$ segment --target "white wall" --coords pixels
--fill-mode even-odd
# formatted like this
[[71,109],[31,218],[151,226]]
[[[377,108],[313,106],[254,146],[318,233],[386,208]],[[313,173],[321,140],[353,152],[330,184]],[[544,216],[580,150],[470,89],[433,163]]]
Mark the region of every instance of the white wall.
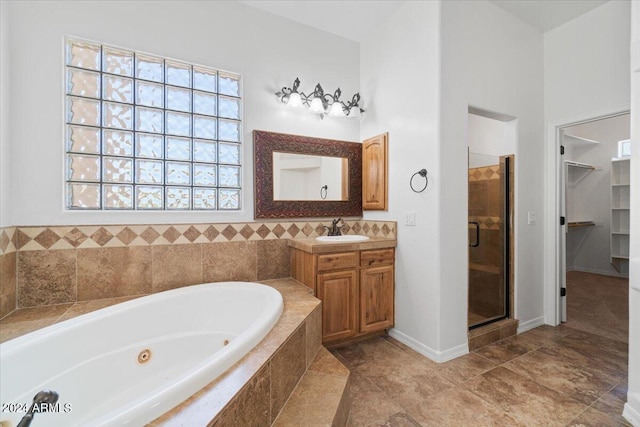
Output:
[[10,149],[9,145],[10,113],[9,82],[9,34],[10,22],[8,12],[9,7],[7,2],[0,2],[0,228],[12,225],[10,219],[9,180],[10,176],[9,171],[9,163]]
[[[359,47],[357,43],[235,2],[162,1],[158,2],[69,1],[11,2],[6,13],[4,0],[2,18],[12,21],[9,27],[11,46],[9,61],[3,55],[2,64],[9,62],[11,107],[11,195],[12,225],[138,223],[244,221],[253,219],[252,131],[256,129],[354,141],[359,141],[359,122],[350,120],[326,118],[322,121],[317,116],[276,104],[275,92],[300,77],[302,90],[309,92],[318,81],[331,93],[339,85],[346,97],[359,90]],[[244,99],[243,158],[244,209],[242,213],[102,212],[64,212],[63,206],[63,38],[70,35],[231,71],[242,74]]]
[[480,153],[496,157],[515,153],[516,147],[516,141],[510,128],[515,127],[514,121],[507,122],[469,113],[468,116],[468,146],[471,153]]
[[630,1],[611,1],[571,21],[544,34],[544,68],[545,114],[547,121],[566,118],[570,119],[582,113],[599,113],[606,106],[629,108],[629,86],[629,15]]
[[[389,211],[364,211],[365,219],[382,219],[398,221],[398,241],[396,261],[396,327],[392,330],[392,334],[433,359],[440,359],[438,340],[441,310],[450,308],[440,304],[439,295],[442,284],[439,268],[440,263],[439,242],[441,235],[438,205],[441,199],[439,117],[439,67],[440,45],[439,2],[406,2],[380,26],[372,37],[361,44],[361,92],[367,95],[368,109],[361,123],[361,140],[389,131]],[[411,174],[423,168],[428,170],[429,186],[423,193],[415,193],[408,187]],[[407,211],[416,211],[416,227],[404,226]],[[421,186],[424,182],[419,176],[415,186]]]
[[630,303],[629,308],[630,320],[628,394],[623,414],[636,427],[640,426],[640,214],[640,192],[638,188],[640,184],[640,2],[633,2],[631,13],[632,30],[631,35],[631,61],[630,65],[631,75],[631,127],[632,150],[631,171],[631,212],[636,212],[631,218],[630,253]]
[[[540,322],[542,315],[542,240],[537,226],[526,227],[526,211],[542,211],[542,184],[536,185],[542,172],[543,79],[543,42],[541,33],[487,1],[442,2],[438,23],[436,2],[407,2],[361,49],[361,89],[372,96],[371,111],[362,123],[361,137],[365,138],[389,130],[390,169],[389,212],[365,212],[365,218],[398,220],[399,224],[396,301],[397,319],[392,334],[432,358],[442,361],[467,352],[467,113],[469,105],[518,118],[518,143],[516,153],[516,212],[517,317],[525,322]],[[427,168],[430,185],[424,193],[416,194],[409,189],[409,177],[421,168]],[[403,226],[407,211],[416,211],[416,227]]]
[[441,99],[442,119],[440,160],[442,171],[440,179],[444,190],[440,205],[442,239],[440,243],[441,269],[441,306],[447,308],[440,317],[441,326],[440,347],[446,349],[462,345],[466,341],[467,283],[467,156],[466,149],[468,137],[467,114],[469,106],[517,118],[517,140],[515,150],[515,301],[514,314],[520,321],[521,328],[529,328],[541,323],[543,314],[542,264],[543,244],[541,233],[543,218],[539,214],[537,224],[527,225],[527,211],[542,213],[543,203],[542,167],[543,155],[543,38],[539,31],[487,1],[442,2],[442,94]]
[[611,216],[610,195],[611,191],[610,180],[611,158],[617,156],[618,141],[629,139],[630,119],[628,114],[566,128],[565,133],[600,142],[596,144],[587,143],[567,144],[564,159],[595,165],[597,170],[569,167],[567,183],[567,221],[595,221],[597,226],[570,228],[567,237],[567,269],[619,276],[619,272],[610,263],[610,222]]
[[556,238],[559,227],[558,186],[559,179],[558,172],[559,153],[556,140],[556,127],[628,110],[630,101],[629,68],[629,46],[630,34],[629,15],[630,1],[611,1],[567,23],[544,34],[544,69],[545,141],[545,214],[546,226],[544,230],[545,242],[545,323],[556,324],[560,321],[557,292],[559,250]]

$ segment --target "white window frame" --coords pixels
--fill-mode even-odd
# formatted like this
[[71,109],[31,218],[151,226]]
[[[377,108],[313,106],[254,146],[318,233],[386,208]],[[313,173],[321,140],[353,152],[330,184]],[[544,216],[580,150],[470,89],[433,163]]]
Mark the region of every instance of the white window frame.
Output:
[[631,155],[631,139],[626,139],[628,140],[624,140],[618,141],[618,158],[623,158],[632,156]]

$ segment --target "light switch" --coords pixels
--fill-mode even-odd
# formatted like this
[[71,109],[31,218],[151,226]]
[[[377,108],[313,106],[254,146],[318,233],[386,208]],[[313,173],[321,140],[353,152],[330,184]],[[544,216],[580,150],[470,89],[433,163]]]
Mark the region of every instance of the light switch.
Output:
[[530,211],[528,213],[528,224],[531,225],[535,225],[536,223],[537,217],[536,212]]
[[406,213],[406,220],[405,225],[408,226],[415,226],[416,224],[416,212],[412,211]]

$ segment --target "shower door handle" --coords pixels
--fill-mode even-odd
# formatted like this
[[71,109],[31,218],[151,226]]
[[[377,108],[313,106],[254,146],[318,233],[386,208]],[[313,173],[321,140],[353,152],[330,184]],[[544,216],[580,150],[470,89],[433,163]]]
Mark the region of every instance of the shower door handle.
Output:
[[469,221],[469,224],[471,224],[475,225],[476,231],[476,240],[475,244],[473,244],[469,243],[469,246],[472,247],[478,247],[480,243],[480,227],[478,222],[474,221]]

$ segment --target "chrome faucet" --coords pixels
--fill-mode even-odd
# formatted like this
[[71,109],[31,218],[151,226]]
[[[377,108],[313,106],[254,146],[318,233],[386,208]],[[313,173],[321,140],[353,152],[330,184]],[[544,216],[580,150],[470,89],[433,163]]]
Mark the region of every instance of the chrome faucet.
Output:
[[[331,227],[327,226],[322,226],[328,230],[328,236],[338,236],[342,235],[341,233],[341,229],[344,225],[344,222],[341,218],[333,219]],[[341,220],[343,223],[343,225],[339,226],[337,225]]]
[[29,410],[23,417],[16,427],[29,427],[35,415],[35,413],[39,412],[40,405],[45,404],[55,404],[58,400],[58,393],[54,391],[48,390],[43,390],[34,395],[33,402]]

